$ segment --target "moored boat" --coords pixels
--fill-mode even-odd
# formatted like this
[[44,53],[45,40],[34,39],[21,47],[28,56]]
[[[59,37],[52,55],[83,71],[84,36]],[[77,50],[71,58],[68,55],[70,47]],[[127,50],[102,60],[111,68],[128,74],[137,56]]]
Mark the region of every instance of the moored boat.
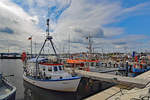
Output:
[[70,65],[71,68],[75,68],[80,70],[91,71],[97,71],[98,66],[99,68],[99,63],[100,61],[96,59],[92,60],[82,59],[68,59],[67,58],[66,63]]
[[31,59],[32,60],[28,61],[28,66],[26,67],[26,71],[24,72],[23,79],[28,82],[41,88],[53,90],[57,91],[70,92],[75,92],[77,89],[80,81],[80,77],[74,76],[73,76],[64,70],[64,68],[63,64],[57,64],[59,63],[51,64],[53,63],[44,62],[45,59],[42,59],[38,61],[39,63],[39,73],[37,77],[36,76],[36,70],[34,66],[35,65],[37,64]]
[[9,83],[8,82],[2,75],[0,72],[0,100],[15,100],[16,92],[16,87],[13,86]]
[[[77,76],[72,75],[66,71],[65,72],[63,64],[59,63],[61,62],[57,54],[52,41],[52,37],[50,36],[49,35],[49,18],[47,21],[47,36],[43,45],[39,53],[39,55],[35,58],[29,59],[28,61],[26,54],[24,53],[22,54],[22,58],[24,66],[23,79],[28,82],[32,84],[41,88],[47,89],[64,92],[73,92],[77,91],[78,86],[81,78]],[[42,51],[47,41],[51,41],[50,42],[55,53],[55,56],[47,57],[43,57],[45,58],[40,57]]]

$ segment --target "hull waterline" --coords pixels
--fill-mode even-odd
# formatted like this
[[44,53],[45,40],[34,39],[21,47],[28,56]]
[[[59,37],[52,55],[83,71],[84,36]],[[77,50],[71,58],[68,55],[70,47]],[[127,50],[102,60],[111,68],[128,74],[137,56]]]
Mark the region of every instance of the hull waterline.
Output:
[[39,80],[27,77],[28,76],[23,75],[23,79],[31,84],[41,88],[46,89],[57,91],[64,92],[76,92],[80,81],[80,78],[69,79],[63,80]]

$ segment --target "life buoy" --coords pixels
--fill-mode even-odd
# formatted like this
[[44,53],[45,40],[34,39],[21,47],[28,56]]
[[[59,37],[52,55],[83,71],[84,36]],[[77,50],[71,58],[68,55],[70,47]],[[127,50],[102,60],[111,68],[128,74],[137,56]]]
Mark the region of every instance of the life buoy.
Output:
[[138,62],[138,56],[135,56],[135,61]]
[[25,52],[23,52],[21,56],[22,61],[24,62],[27,56]]

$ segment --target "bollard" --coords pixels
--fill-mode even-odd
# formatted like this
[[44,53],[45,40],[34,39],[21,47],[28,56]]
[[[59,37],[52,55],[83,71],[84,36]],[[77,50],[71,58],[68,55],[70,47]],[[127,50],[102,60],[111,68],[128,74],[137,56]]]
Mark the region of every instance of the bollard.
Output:
[[128,76],[128,62],[126,62],[126,76]]

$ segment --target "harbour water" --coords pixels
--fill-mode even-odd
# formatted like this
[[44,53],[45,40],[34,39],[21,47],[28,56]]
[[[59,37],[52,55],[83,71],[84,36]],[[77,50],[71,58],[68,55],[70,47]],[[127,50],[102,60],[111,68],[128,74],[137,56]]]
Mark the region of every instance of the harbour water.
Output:
[[1,59],[0,62],[0,71],[5,74],[7,75],[11,75],[13,74],[14,76],[7,77],[7,78],[11,84],[15,86],[17,88],[16,99],[17,100],[76,100],[83,99],[83,98],[88,96],[96,92],[103,90],[104,86],[103,88],[102,84],[105,84],[106,88],[108,86],[109,88],[110,84],[108,83],[99,83],[98,81],[94,83],[96,85],[92,85],[95,87],[92,87],[92,91],[88,89],[90,88],[88,87],[86,87],[87,81],[86,83],[86,79],[82,79],[79,86],[78,91],[75,93],[65,93],[53,91],[42,89],[32,85],[24,81],[23,80],[22,76],[23,72],[22,62],[21,60],[9,59]]
[[23,73],[22,64],[21,60],[17,60],[3,59],[5,60],[0,60],[0,70],[1,72],[6,74],[7,75],[13,75],[11,74],[15,75],[7,78],[11,84],[15,86],[17,89],[16,100],[51,100],[49,99],[54,100],[67,100],[72,99],[76,100],[76,96],[75,93],[63,93],[52,91],[42,89],[29,84],[30,83],[28,83],[24,81],[23,80],[22,75]]
[[4,75],[11,75],[13,74],[14,76],[7,77],[7,78],[11,84],[15,86],[17,89],[16,100],[25,100],[23,99],[24,97],[24,89],[22,75],[22,71],[23,73],[22,69],[22,65],[21,60],[17,60],[5,59],[1,59],[0,62],[0,72],[4,73]]

